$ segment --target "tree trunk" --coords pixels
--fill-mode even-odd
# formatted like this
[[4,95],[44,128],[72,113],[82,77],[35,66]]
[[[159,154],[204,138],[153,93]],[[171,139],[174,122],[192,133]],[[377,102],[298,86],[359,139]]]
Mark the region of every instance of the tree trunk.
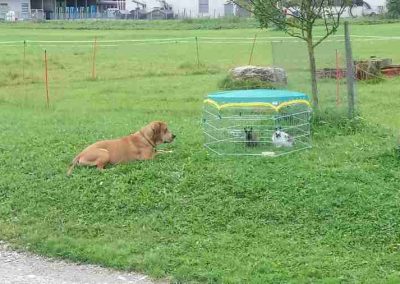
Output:
[[310,67],[311,78],[312,88],[312,101],[314,109],[317,110],[318,108],[319,103],[318,98],[318,91],[316,73],[316,64],[315,60],[313,42],[311,34],[307,39],[307,43],[309,59]]

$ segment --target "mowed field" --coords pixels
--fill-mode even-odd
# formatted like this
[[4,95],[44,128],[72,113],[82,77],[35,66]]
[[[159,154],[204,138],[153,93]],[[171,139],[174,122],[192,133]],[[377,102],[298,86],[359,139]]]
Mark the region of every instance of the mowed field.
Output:
[[[252,59],[252,64],[265,65],[282,62],[295,71],[306,66],[307,59],[300,44],[288,43],[281,32],[254,29],[180,30],[151,28],[144,30],[115,29],[111,30],[78,30],[76,25],[62,29],[56,26],[0,24],[0,238],[37,253],[128,270],[140,271],[157,278],[167,278],[174,282],[253,283],[398,283],[400,279],[400,226],[399,194],[400,162],[395,150],[400,124],[400,78],[387,79],[377,84],[360,83],[357,87],[360,118],[350,122],[342,118],[343,108],[335,109],[335,82],[322,81],[320,85],[323,114],[315,119],[313,127],[313,149],[273,159],[248,157],[218,157],[204,150],[201,123],[202,101],[207,93],[218,89],[218,84],[233,66],[248,64],[252,39],[257,32],[258,39]],[[152,120],[166,120],[177,137],[173,144],[160,147],[174,150],[171,154],[159,156],[156,160],[109,167],[103,174],[92,168],[77,168],[71,177],[66,177],[66,169],[73,157],[87,145],[101,139],[118,137],[129,134]],[[391,57],[395,63],[400,63],[400,39],[382,37],[400,37],[400,24],[352,25],[354,58],[374,56]],[[294,90],[308,91],[302,70],[289,74],[289,87]],[[335,49],[343,49],[340,42],[329,43],[318,52],[330,65],[335,63]],[[44,49],[48,54],[50,107],[46,108],[44,77]],[[96,80],[92,78],[94,37],[98,40],[96,54]],[[199,41],[200,67],[197,63],[195,36]],[[345,104],[345,85],[341,82],[341,96]],[[27,40],[24,59],[23,40]]]

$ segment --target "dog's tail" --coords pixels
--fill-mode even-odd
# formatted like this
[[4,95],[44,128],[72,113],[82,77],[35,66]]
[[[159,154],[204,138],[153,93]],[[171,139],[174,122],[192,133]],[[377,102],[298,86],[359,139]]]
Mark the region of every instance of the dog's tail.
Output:
[[77,155],[73,160],[70,165],[67,172],[67,176],[70,176],[74,168],[78,163],[79,161],[80,155]]

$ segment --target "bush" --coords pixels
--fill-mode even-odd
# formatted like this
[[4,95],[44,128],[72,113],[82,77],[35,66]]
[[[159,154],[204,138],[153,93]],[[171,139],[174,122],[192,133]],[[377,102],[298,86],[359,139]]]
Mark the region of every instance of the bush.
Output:
[[[368,129],[368,124],[361,116],[357,115],[352,119],[348,119],[347,109],[342,109],[340,110],[332,108],[326,108],[326,109],[315,111],[312,118],[312,124],[314,128],[319,128],[324,127],[326,134],[335,135],[339,134],[342,135],[352,135],[363,131]],[[330,131],[327,130],[330,129]]]
[[400,0],[388,0],[387,6],[388,10],[388,16],[391,18],[400,18]]

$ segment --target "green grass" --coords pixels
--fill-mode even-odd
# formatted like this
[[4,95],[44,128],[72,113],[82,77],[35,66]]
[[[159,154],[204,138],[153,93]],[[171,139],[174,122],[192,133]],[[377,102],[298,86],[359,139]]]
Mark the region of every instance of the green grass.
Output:
[[[197,68],[195,43],[193,39],[189,43],[100,45],[97,54],[97,80],[90,80],[92,44],[28,44],[25,66],[25,79],[22,78],[22,47],[0,45],[0,238],[37,253],[146,273],[154,277],[167,278],[177,282],[242,283],[399,283],[400,260],[399,196],[400,162],[394,151],[399,127],[400,79],[388,79],[376,85],[359,84],[357,88],[362,119],[348,121],[339,117],[340,110],[334,110],[335,82],[328,80],[320,81],[321,102],[328,110],[315,118],[312,150],[272,159],[239,157],[235,158],[216,157],[204,150],[201,123],[202,100],[207,92],[215,91],[229,68],[247,63],[252,43],[200,44],[201,67]],[[67,166],[77,152],[95,140],[123,136],[156,118],[167,121],[178,138],[173,144],[164,146],[175,151],[151,161],[109,167],[103,174],[92,168],[77,168],[69,179],[65,176]],[[258,31],[253,29],[212,30],[125,30],[106,31],[15,28],[8,25],[0,25],[0,40],[92,40],[96,34],[100,40],[178,37],[252,37]],[[288,67],[290,88],[307,90],[304,71],[293,68],[289,63],[296,59],[305,64],[300,48],[285,43],[277,60]],[[389,56],[399,63],[398,41],[365,41],[352,44],[356,57]],[[352,27],[352,33],[362,35],[397,35],[398,24]],[[44,48],[49,53],[50,109],[45,108],[42,58]],[[258,43],[252,61],[259,65],[272,63],[271,44]],[[336,44],[321,50],[320,58],[330,58]],[[283,36],[278,31],[267,31],[261,36]]]
[[10,28],[24,29],[28,28],[43,29],[61,29],[84,30],[167,30],[210,30],[248,28],[255,28],[259,27],[258,22],[253,18],[227,17],[228,18],[210,19],[194,19],[172,20],[100,20],[85,20],[63,21],[64,20],[49,21],[37,23],[26,22],[12,23],[5,23]]
[[[236,29],[241,29],[258,28],[259,24],[255,18],[229,17],[215,19],[199,18],[176,20],[127,20],[74,20],[70,21],[58,20],[33,23],[31,22],[16,22],[18,23],[3,22],[8,28],[21,29],[57,29],[80,30],[213,30]],[[363,17],[352,19],[345,19],[354,25],[379,25],[384,24],[399,23],[399,19],[391,19],[380,16],[375,17]],[[318,19],[315,26],[323,26],[324,24],[322,19]]]
[[221,80],[218,84],[218,87],[222,90],[229,90],[250,89],[274,89],[277,87],[272,84],[268,82],[262,81],[257,79],[235,80],[231,75],[227,75],[226,77]]

